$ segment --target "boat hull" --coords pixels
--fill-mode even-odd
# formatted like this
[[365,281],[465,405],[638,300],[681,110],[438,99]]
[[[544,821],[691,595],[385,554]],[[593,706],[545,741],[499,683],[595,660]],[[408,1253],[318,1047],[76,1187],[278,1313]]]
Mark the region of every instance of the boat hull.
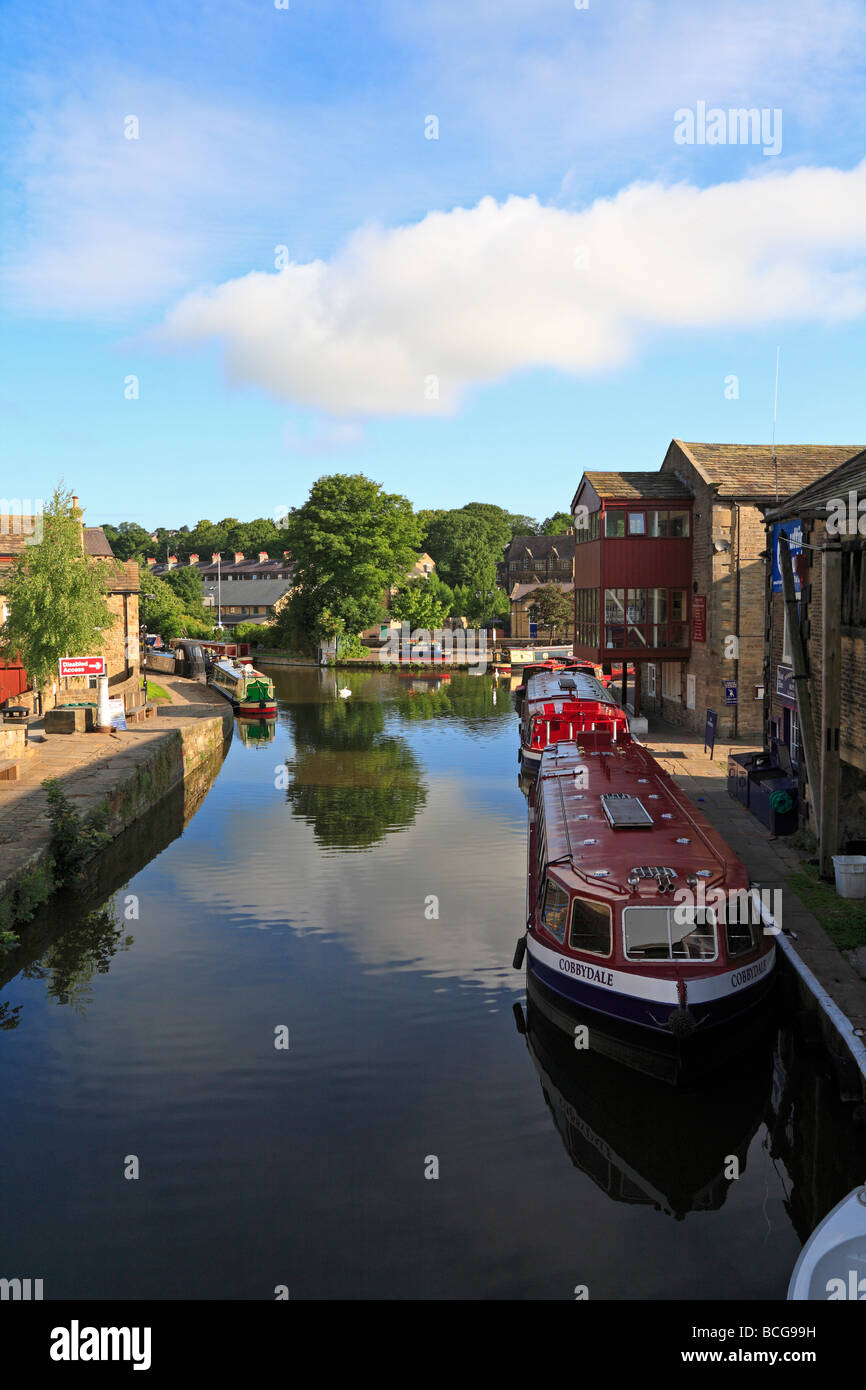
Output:
[[561,1009],[587,1011],[612,1022],[642,1029],[656,1037],[672,1037],[668,1020],[685,1005],[694,1018],[694,1037],[740,1019],[764,1001],[774,982],[775,944],[756,961],[741,968],[686,981],[684,1000],[679,994],[677,979],[652,977],[608,967],[603,960],[591,962],[560,954],[543,945],[530,933],[527,939],[527,973],[558,998]]
[[666,1030],[651,1029],[578,1005],[542,983],[531,967],[527,957],[526,989],[529,1008],[534,1008],[561,1033],[574,1041],[578,1027],[587,1028],[589,1051],[606,1057],[629,1069],[670,1085],[686,1086],[700,1079],[719,1066],[729,1069],[734,1058],[748,1053],[771,1035],[775,1018],[773,977],[760,1002],[762,1007],[751,1007],[724,1026],[698,1030],[688,1039],[676,1038]]
[[238,701],[236,707],[239,715],[246,718],[266,718],[277,717],[277,701],[256,703]]

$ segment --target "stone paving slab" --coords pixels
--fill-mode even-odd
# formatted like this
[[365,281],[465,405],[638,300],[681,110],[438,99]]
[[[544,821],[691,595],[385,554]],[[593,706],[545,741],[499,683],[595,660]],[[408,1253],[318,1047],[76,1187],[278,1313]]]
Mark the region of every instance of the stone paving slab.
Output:
[[[773,836],[748,810],[728,794],[726,785],[728,752],[758,751],[756,744],[716,744],[714,758],[703,752],[703,737],[656,720],[650,720],[650,731],[643,741],[664,768],[713,825],[746,866],[752,879],[768,888],[784,888],[783,913],[784,925],[797,934],[793,944],[796,952],[856,1028],[866,1028],[866,982],[826,934],[819,921],[800,900],[785,880],[802,867],[804,860],[790,844]],[[686,757],[670,756],[685,752]]]
[[158,682],[171,697],[171,704],[159,706],[156,718],[110,733],[46,734],[43,720],[29,722],[30,755],[22,762],[18,782],[0,782],[0,891],[5,880],[20,871],[48,842],[47,796],[41,784],[45,779],[58,778],[70,800],[82,813],[106,796],[135,767],[147,761],[168,732],[203,717],[222,716],[227,732],[233,720],[231,706],[221,695],[199,682],[163,676]]

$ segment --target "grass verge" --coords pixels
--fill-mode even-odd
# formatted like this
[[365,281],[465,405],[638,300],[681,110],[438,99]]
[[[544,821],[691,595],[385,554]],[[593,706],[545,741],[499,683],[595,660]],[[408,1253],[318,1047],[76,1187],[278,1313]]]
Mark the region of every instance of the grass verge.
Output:
[[786,881],[806,908],[816,917],[832,940],[840,949],[845,950],[866,945],[866,899],[847,899],[839,896],[832,885],[820,879],[816,865],[805,864],[800,872],[787,877]]

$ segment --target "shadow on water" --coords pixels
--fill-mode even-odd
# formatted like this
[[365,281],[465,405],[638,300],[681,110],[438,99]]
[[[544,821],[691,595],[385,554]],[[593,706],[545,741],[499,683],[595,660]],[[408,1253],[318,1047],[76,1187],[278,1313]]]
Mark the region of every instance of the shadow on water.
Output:
[[[20,931],[20,946],[0,959],[0,989],[16,977],[45,980],[47,993],[57,1004],[67,1004],[83,1012],[88,996],[88,984],[95,973],[107,973],[113,954],[134,944],[123,909],[115,900],[119,891],[182,833],[204,801],[231,745],[228,739],[219,753],[206,760],[109,845],[89,866],[81,882],[56,892]],[[19,1023],[22,1005],[12,1007],[0,1000],[0,1029],[12,1029]]]

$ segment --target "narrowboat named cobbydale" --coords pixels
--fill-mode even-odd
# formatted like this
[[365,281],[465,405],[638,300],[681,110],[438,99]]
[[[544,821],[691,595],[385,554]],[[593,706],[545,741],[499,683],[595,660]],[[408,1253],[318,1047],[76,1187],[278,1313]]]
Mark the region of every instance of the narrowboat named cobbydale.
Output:
[[249,664],[237,665],[229,659],[222,659],[214,663],[211,669],[210,683],[232,702],[239,714],[259,718],[275,717],[278,709],[272,680]]
[[603,732],[615,740],[628,733],[628,721],[625,712],[616,700],[592,674],[575,668],[565,670],[539,672],[529,680],[523,705],[520,729],[521,761],[525,772],[537,771],[544,749],[551,743],[580,739],[584,733]]
[[633,1038],[671,1043],[676,1051],[731,1021],[740,1021],[764,999],[773,984],[777,925],[742,864],[644,747],[627,735],[616,739],[598,731],[582,735],[579,742],[556,742],[544,750],[536,782],[529,788],[529,847],[526,933],[518,942],[513,965],[519,969],[526,953],[528,994],[554,1023],[572,1034],[586,1018],[627,1028]]

